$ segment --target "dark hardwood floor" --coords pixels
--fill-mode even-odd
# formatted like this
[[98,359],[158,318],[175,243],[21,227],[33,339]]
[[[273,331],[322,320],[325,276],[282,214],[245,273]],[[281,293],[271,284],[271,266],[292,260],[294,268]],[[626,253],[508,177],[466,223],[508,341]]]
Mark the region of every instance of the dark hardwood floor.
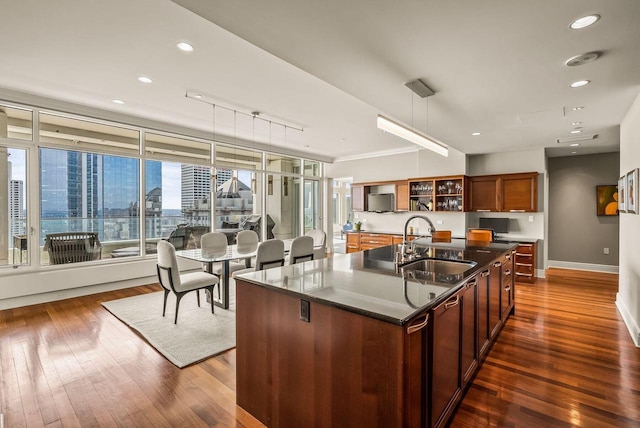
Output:
[[[183,369],[178,369],[99,304],[103,301],[159,290],[158,286],[146,286],[4,311],[0,311],[0,406],[7,427],[117,426],[156,427],[197,426],[252,427],[262,425],[235,403],[235,350]],[[634,346],[614,304],[617,287],[617,275],[567,275],[557,272],[533,285],[516,284],[516,314],[510,318],[459,407],[451,427],[539,427],[558,426],[611,427],[640,426],[640,350]]]

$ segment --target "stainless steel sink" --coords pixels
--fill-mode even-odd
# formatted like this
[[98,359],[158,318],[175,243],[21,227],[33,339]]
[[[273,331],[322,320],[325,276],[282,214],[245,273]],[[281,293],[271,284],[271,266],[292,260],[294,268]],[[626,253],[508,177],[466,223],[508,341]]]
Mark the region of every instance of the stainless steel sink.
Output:
[[461,274],[473,268],[477,263],[474,261],[458,261],[434,259],[421,259],[402,266],[403,272],[418,271],[427,272],[436,274],[453,275]]

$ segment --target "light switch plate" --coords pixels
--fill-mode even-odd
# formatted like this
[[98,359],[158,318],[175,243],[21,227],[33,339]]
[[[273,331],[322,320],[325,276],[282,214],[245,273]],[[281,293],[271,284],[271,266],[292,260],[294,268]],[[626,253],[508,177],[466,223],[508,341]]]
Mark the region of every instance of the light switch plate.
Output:
[[534,221],[534,217],[535,216],[531,215],[529,217],[529,222],[533,223]]

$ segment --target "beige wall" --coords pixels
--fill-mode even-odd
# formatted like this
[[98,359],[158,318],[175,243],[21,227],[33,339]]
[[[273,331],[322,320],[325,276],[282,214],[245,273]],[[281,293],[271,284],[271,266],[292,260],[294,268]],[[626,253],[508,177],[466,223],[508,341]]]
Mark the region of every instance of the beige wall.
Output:
[[[640,319],[640,215],[622,213],[620,217],[620,239],[619,288],[616,303],[628,327],[636,346],[640,346],[640,328],[638,323]],[[623,120],[620,129],[621,134],[620,155],[620,176],[635,168],[640,168],[640,93]]]

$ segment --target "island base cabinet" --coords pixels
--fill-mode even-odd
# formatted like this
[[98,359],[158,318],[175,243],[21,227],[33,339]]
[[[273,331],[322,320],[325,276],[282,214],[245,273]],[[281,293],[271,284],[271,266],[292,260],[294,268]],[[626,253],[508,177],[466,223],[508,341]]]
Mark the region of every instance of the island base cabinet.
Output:
[[424,427],[428,398],[425,387],[428,363],[428,318],[426,314],[415,318],[405,326],[396,325],[309,301],[309,323],[300,319],[301,297],[247,283],[238,278],[236,297],[237,304],[236,393],[238,405],[269,427],[334,427],[338,426],[369,427]]
[[439,305],[432,310],[432,350],[431,387],[430,391],[431,401],[430,422],[432,427],[440,427],[445,425],[453,412],[462,392],[461,385],[461,367],[460,363],[461,347],[461,335],[462,297],[460,291],[452,297]]
[[461,365],[462,387],[463,389],[472,378],[478,366],[477,351],[477,313],[476,308],[477,286],[478,282],[476,277],[468,280],[461,291],[462,303],[461,344]]
[[488,352],[490,347],[491,331],[489,324],[489,282],[490,270],[485,270],[477,278],[477,332],[478,330],[477,339],[478,356],[479,362],[483,361]]

